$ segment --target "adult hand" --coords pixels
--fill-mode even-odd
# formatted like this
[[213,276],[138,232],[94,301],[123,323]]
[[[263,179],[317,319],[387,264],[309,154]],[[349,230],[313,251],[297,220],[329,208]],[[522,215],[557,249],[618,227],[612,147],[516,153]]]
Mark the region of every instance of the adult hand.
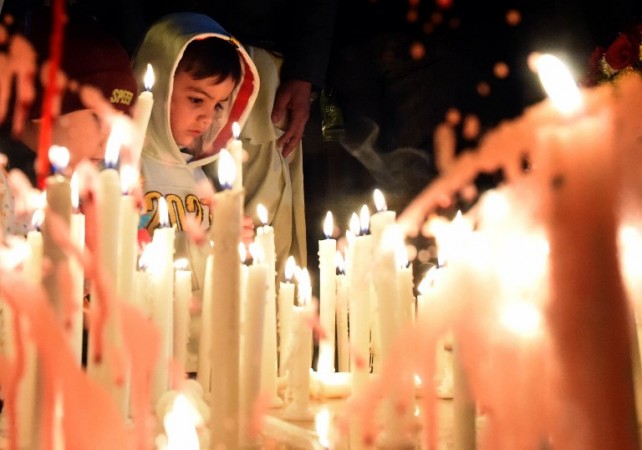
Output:
[[274,124],[278,123],[288,115],[285,133],[277,140],[277,145],[282,148],[282,152],[283,156],[287,157],[303,137],[304,130],[310,114],[310,103],[312,87],[310,82],[299,80],[289,80],[282,83],[277,90],[271,118]]

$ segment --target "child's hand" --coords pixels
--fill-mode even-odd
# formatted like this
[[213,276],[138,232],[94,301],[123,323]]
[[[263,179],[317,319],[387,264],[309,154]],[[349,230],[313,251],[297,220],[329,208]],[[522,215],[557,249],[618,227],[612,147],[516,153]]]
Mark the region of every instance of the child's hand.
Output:
[[243,216],[242,225],[241,236],[241,240],[246,246],[253,242],[254,237],[255,233],[254,230],[254,226],[252,218],[248,216]]

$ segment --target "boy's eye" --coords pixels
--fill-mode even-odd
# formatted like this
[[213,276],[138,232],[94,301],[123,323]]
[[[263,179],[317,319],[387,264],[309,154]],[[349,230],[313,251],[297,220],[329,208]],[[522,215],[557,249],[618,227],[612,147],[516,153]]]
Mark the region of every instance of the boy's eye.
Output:
[[215,106],[215,111],[219,112],[224,110],[224,107],[222,103],[217,103]]
[[192,97],[188,97],[189,102],[195,105],[199,105],[203,103],[203,100],[200,98]]

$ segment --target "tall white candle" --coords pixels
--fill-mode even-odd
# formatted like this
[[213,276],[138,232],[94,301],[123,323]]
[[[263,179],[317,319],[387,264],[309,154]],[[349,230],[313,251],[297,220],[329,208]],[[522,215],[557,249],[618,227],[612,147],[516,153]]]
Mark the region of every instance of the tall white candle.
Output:
[[348,329],[349,306],[348,299],[348,285],[344,269],[344,265],[343,258],[339,252],[336,253],[336,262],[338,273],[336,276],[336,306],[337,343],[338,363],[338,372],[348,372],[350,369],[350,349]]
[[256,243],[262,248],[268,272],[267,276],[268,290],[265,298],[264,317],[264,328],[262,359],[262,370],[261,385],[263,394],[267,396],[269,405],[273,407],[281,406],[282,402],[278,396],[277,388],[277,340],[275,274],[276,260],[274,229],[268,225],[267,209],[261,203],[257,207],[257,214],[263,226],[258,227],[255,239]]
[[133,117],[135,132],[134,141],[132,147],[133,156],[132,163],[136,168],[143,145],[154,101],[151,90],[155,81],[154,73],[151,65],[148,63],[146,72],[144,76],[144,83],[145,89],[138,97],[135,107]]
[[188,263],[187,259],[183,258],[175,261],[174,265],[175,271],[174,278],[173,339],[173,355],[174,361],[180,365],[180,367],[185,368],[187,359],[187,344],[189,336],[189,303],[191,299],[192,288],[192,272],[186,269]]
[[[123,141],[118,129],[114,127],[109,137],[105,157],[105,169],[100,172],[98,177],[97,200],[97,229],[98,241],[95,255],[108,283],[117,286],[118,260],[118,245],[114,243],[114,231],[119,229],[121,189],[119,175],[115,168],[118,157],[120,146]],[[89,333],[89,346],[87,362],[87,372],[90,378],[102,385],[109,393],[119,406],[124,415],[127,410],[128,402],[126,398],[124,386],[116,381],[111,367],[110,355],[115,353],[106,349],[110,347],[122,347],[122,336],[120,328],[119,306],[115,304],[110,307],[103,327],[98,329],[90,328]],[[91,305],[92,315],[100,314],[100,305],[110,301],[99,296],[98,291],[94,289],[91,295]],[[101,357],[98,361],[95,357],[95,348],[98,331],[103,333],[102,340]]]
[[241,419],[240,434],[241,446],[245,448],[252,445],[256,446],[256,438],[252,432],[252,421],[257,401],[261,392],[261,381],[263,341],[265,297],[268,293],[268,275],[270,271],[265,261],[261,247],[257,245],[253,245],[249,248],[253,258],[253,264],[247,268],[247,279],[242,309],[241,370],[240,403]]
[[212,367],[210,404],[211,408],[210,425],[210,449],[215,450],[222,445],[228,448],[237,448],[239,435],[240,355],[240,267],[238,249],[240,241],[243,204],[243,190],[229,189],[233,184],[235,167],[233,160],[227,151],[221,150],[218,164],[220,184],[226,189],[216,194],[211,231],[211,237],[214,242],[213,254],[212,283],[216,290],[213,294],[211,309],[211,326],[212,330],[211,351]]
[[[372,246],[374,255],[379,254],[384,230],[387,226],[395,223],[396,217],[396,212],[388,210],[384,194],[378,189],[373,190],[373,199],[377,212],[373,214],[370,220],[370,229],[373,241]],[[381,364],[381,326],[380,319],[381,315],[378,313],[379,303],[378,296],[375,290],[371,303],[371,326],[373,362],[373,371],[378,374]],[[378,259],[374,258],[372,269],[373,273],[372,279],[375,280],[383,276],[382,271],[378,264]]]
[[317,370],[320,374],[332,373],[336,370],[334,365],[335,355],[336,285],[336,268],[335,264],[336,240],[331,238],[333,230],[333,220],[332,213],[328,211],[323,227],[325,239],[319,241],[320,296],[320,324],[325,333],[325,339],[321,339],[319,343],[319,355],[318,359]]
[[289,340],[291,336],[292,318],[292,306],[294,305],[295,285],[291,282],[293,277],[296,266],[294,258],[291,255],[286,262],[285,269],[285,281],[280,283],[280,287],[278,297],[278,322],[279,344],[279,375],[283,377],[286,373],[286,368],[284,362],[289,346]]
[[[71,346],[77,358],[78,364],[81,365],[83,332],[83,313],[84,291],[84,270],[81,262],[74,258],[69,258],[69,266],[71,275],[73,292],[72,296],[73,300],[73,310],[71,313],[71,327],[69,335]],[[73,212],[71,216],[70,232],[72,241],[80,251],[84,252],[85,244],[85,216],[78,209],[79,205],[78,182],[77,174],[73,174],[71,181],[71,196]]]
[[[37,355],[34,343],[30,340],[25,340],[24,345],[25,359],[23,376],[19,383],[17,397],[18,438],[21,448],[29,448],[37,443],[38,429],[38,410],[36,397],[37,387]],[[27,235],[27,241],[29,248],[29,253],[24,262],[23,270],[26,278],[35,284],[40,284],[42,277],[43,241],[41,232],[37,230],[30,230]],[[26,337],[29,333],[29,322],[23,317],[20,321],[21,333]],[[35,225],[39,225],[43,217],[42,210],[38,210],[31,222]],[[9,324],[13,322],[9,307],[4,311],[9,315],[5,318]]]
[[239,138],[240,134],[240,125],[235,121],[232,126],[233,138],[229,140],[226,145],[226,148],[234,160],[236,171],[236,175],[233,184],[233,189],[241,189],[243,185],[242,165],[243,161],[243,149],[242,142]]
[[[54,219],[60,220],[67,228],[68,234],[71,215],[71,188],[69,180],[58,172],[65,169],[69,161],[69,151],[64,147],[54,145],[48,151],[54,174],[46,178],[46,204],[45,217],[43,225],[43,257],[51,264],[50,269],[43,273],[43,285],[47,293],[50,302],[57,313],[61,323],[68,319],[64,300],[66,293],[62,291],[64,287],[60,272],[68,263],[67,255],[53,236],[55,232],[52,223]],[[50,215],[56,217],[50,219]]]
[[310,372],[312,360],[312,346],[313,346],[311,325],[314,312],[311,302],[311,287],[307,269],[303,269],[300,274],[298,305],[293,307],[293,322],[291,346],[291,352],[288,358],[289,365],[288,378],[288,387],[291,393],[291,402],[284,411],[284,417],[291,420],[311,420],[313,416],[310,406]]
[[212,304],[214,296],[214,290],[212,285],[213,279],[213,269],[214,255],[209,255],[206,260],[205,275],[201,308],[201,323],[199,341],[199,350],[198,363],[197,380],[204,390],[204,392],[209,393],[211,389],[211,370],[212,358],[211,354],[212,336]]
[[119,262],[117,276],[117,294],[124,301],[131,302],[133,294],[133,278],[136,267],[136,261],[138,245],[137,240],[139,217],[134,198],[130,193],[138,178],[138,171],[133,167],[129,165],[125,165],[120,167],[121,189],[123,194],[120,199],[119,211],[120,219],[118,231],[118,258]]
[[170,225],[166,202],[164,197],[159,197],[158,204],[160,225],[154,232],[151,244],[154,250],[153,257],[148,268],[151,286],[151,318],[158,328],[161,340],[158,362],[154,374],[152,389],[152,398],[155,404],[169,387],[169,365],[173,352],[173,288],[174,276],[173,261],[175,230]]
[[[368,216],[364,213],[359,221],[360,230],[351,230],[356,236],[352,244],[353,248],[349,269],[350,278],[349,295],[349,311],[350,339],[352,352],[351,359],[351,372],[353,376],[353,394],[358,394],[364,387],[368,380],[370,348],[370,294],[372,250],[371,245],[371,235],[360,233],[368,230]],[[356,220],[351,220],[353,229]]]

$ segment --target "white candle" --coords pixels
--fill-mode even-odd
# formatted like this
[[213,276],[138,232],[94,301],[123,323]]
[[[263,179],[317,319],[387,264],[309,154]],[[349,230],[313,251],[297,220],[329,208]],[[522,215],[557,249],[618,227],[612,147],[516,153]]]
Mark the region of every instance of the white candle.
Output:
[[313,415],[310,409],[310,372],[312,360],[312,346],[313,346],[311,325],[314,312],[311,302],[311,287],[307,269],[302,269],[299,281],[299,296],[298,306],[293,306],[293,322],[291,346],[291,352],[288,358],[289,365],[288,376],[288,387],[291,393],[291,402],[284,411],[284,417],[290,420],[311,420]]
[[252,421],[257,401],[261,392],[263,338],[264,318],[265,298],[268,293],[268,281],[269,267],[265,261],[261,247],[257,245],[253,245],[249,248],[253,258],[253,264],[247,268],[247,280],[242,310],[241,371],[240,402],[241,418],[240,437],[242,447],[256,445],[255,438],[252,433]]
[[270,407],[278,407],[282,404],[277,391],[277,344],[276,311],[275,272],[276,261],[274,228],[268,225],[267,209],[261,203],[257,207],[257,214],[262,224],[257,230],[255,241],[262,248],[268,272],[267,276],[268,290],[265,300],[264,317],[264,328],[262,359],[262,371],[261,385],[263,394],[267,396]]
[[197,380],[203,388],[205,392],[209,394],[211,389],[211,367],[212,359],[211,354],[212,332],[212,304],[214,293],[212,282],[214,255],[209,255],[206,260],[205,275],[201,308],[201,323],[199,341],[199,350],[198,363]]
[[[30,340],[24,340],[24,356],[25,360],[23,376],[19,383],[17,397],[18,438],[22,448],[29,448],[37,443],[38,429],[38,403],[36,399],[37,385],[37,355],[34,343]],[[27,242],[30,250],[23,267],[25,277],[33,283],[38,285],[41,281],[42,275],[43,241],[41,231],[32,230],[27,233]],[[30,324],[26,318],[21,318],[20,323],[22,336],[28,336]],[[32,221],[34,225],[39,225],[43,218],[42,210],[37,210]],[[13,322],[10,309],[6,308],[3,312],[8,313],[6,318],[9,325]],[[9,336],[11,336],[11,330],[9,330]]]
[[236,171],[236,176],[233,183],[233,189],[241,189],[243,185],[242,165],[243,161],[243,152],[244,152],[241,140],[239,139],[240,133],[240,126],[237,121],[232,124],[233,139],[228,140],[226,148],[234,160]]
[[143,145],[154,101],[151,90],[155,80],[154,73],[151,65],[148,63],[146,73],[144,76],[144,83],[145,89],[138,97],[135,107],[133,118],[135,133],[134,141],[132,147],[133,158],[132,163],[136,168]]
[[278,297],[278,321],[279,343],[279,375],[284,376],[286,373],[286,368],[284,363],[289,346],[289,340],[291,336],[292,318],[292,308],[294,304],[295,285],[291,282],[296,266],[294,258],[291,255],[286,262],[285,269],[285,282],[281,282]]
[[189,335],[189,305],[191,298],[192,288],[192,272],[186,269],[188,263],[187,259],[183,258],[174,262],[175,271],[174,290],[173,330],[173,355],[174,361],[180,365],[183,370],[186,366],[187,354],[187,346]]
[[[373,191],[373,199],[377,211],[370,219],[370,230],[372,237],[372,246],[374,255],[379,254],[383,232],[386,227],[395,223],[396,217],[396,212],[388,210],[387,204],[384,195],[378,188]],[[375,290],[371,300],[371,326],[373,363],[373,372],[378,373],[381,365],[381,332],[380,315],[378,312],[379,305],[378,296]],[[373,260],[372,272],[373,270],[372,279],[375,280],[382,276],[382,270],[379,266],[377,257]]]
[[[353,376],[353,394],[359,394],[367,382],[369,370],[370,342],[370,305],[371,261],[372,257],[371,244],[371,236],[366,234],[359,234],[368,230],[368,216],[364,213],[359,221],[360,230],[351,230],[356,236],[352,244],[353,248],[349,269],[350,282],[349,289],[349,311],[350,337],[352,353],[351,358],[351,372]],[[354,228],[355,220],[351,220],[352,228]]]
[[[78,364],[81,365],[83,332],[84,280],[84,270],[81,262],[74,258],[69,258],[69,265],[73,289],[73,310],[71,313],[71,329],[69,334],[71,346],[77,358]],[[85,244],[85,216],[78,211],[79,202],[78,187],[78,179],[75,172],[71,180],[71,196],[73,212],[71,216],[70,232],[72,241],[81,252],[84,252]]]
[[173,286],[174,278],[173,259],[175,232],[174,228],[169,226],[169,216],[165,199],[160,196],[158,203],[160,227],[154,230],[151,244],[154,252],[147,270],[150,275],[151,311],[151,317],[160,332],[160,348],[158,362],[154,374],[152,389],[152,398],[155,404],[169,387],[169,363],[173,353],[172,337],[173,329]]
[[212,367],[210,404],[211,408],[210,425],[210,448],[214,450],[222,445],[228,448],[237,448],[239,435],[240,329],[240,267],[238,249],[240,241],[243,206],[243,191],[236,189],[229,189],[233,184],[235,167],[234,162],[227,151],[221,150],[218,165],[220,183],[226,189],[216,194],[211,235],[214,245],[214,258],[211,276],[212,284],[216,291],[213,295],[211,309],[211,327],[212,331],[211,348]]
[[321,339],[319,343],[319,354],[317,367],[317,371],[321,374],[331,373],[335,371],[334,361],[335,359],[335,333],[336,299],[336,269],[335,264],[336,240],[331,238],[333,230],[333,221],[332,212],[327,212],[323,227],[325,239],[319,241],[320,296],[320,324],[326,335],[325,339]]
[[[115,167],[118,157],[120,146],[124,139],[115,127],[109,135],[105,157],[105,169],[98,174],[97,201],[97,229],[98,241],[95,255],[108,283],[117,286],[118,260],[118,244],[114,242],[114,231],[119,230],[121,189],[119,175]],[[108,309],[109,313],[105,320],[104,325],[101,329],[89,328],[89,346],[87,362],[87,372],[89,377],[104,387],[120,407],[124,415],[127,410],[128,403],[122,383],[118,385],[112,370],[110,358],[114,353],[106,350],[110,347],[122,347],[122,337],[120,327],[119,308],[117,304],[112,304]],[[91,305],[92,315],[100,314],[100,306],[109,300],[100,297],[97,290],[93,288],[91,296]],[[101,356],[100,360],[95,359],[96,332],[103,332],[102,341]]]
[[137,241],[139,217],[134,198],[130,193],[138,177],[138,171],[130,165],[125,165],[120,168],[121,190],[123,194],[120,199],[119,211],[120,219],[118,231],[118,252],[117,293],[120,299],[125,301],[132,302],[133,292],[133,278],[136,267],[136,261],[138,245]]
[[58,220],[62,221],[67,228],[66,232],[69,233],[69,227],[71,215],[71,188],[69,180],[58,172],[65,169],[69,160],[69,152],[65,147],[53,146],[49,149],[49,158],[55,173],[46,179],[46,202],[45,219],[43,225],[43,257],[52,265],[43,275],[43,285],[47,293],[50,302],[57,313],[61,323],[68,319],[64,298],[68,293],[63,292],[64,286],[60,286],[61,280],[61,271],[68,262],[67,256],[53,236],[55,232],[52,227],[57,226],[52,224],[49,215],[53,215]]
[[337,251],[336,257],[338,273],[336,276],[336,285],[337,289],[336,298],[336,312],[338,363],[338,368],[339,372],[348,372],[350,369],[350,349],[348,329],[349,306],[348,301],[348,285],[344,269],[344,263],[341,254]]

